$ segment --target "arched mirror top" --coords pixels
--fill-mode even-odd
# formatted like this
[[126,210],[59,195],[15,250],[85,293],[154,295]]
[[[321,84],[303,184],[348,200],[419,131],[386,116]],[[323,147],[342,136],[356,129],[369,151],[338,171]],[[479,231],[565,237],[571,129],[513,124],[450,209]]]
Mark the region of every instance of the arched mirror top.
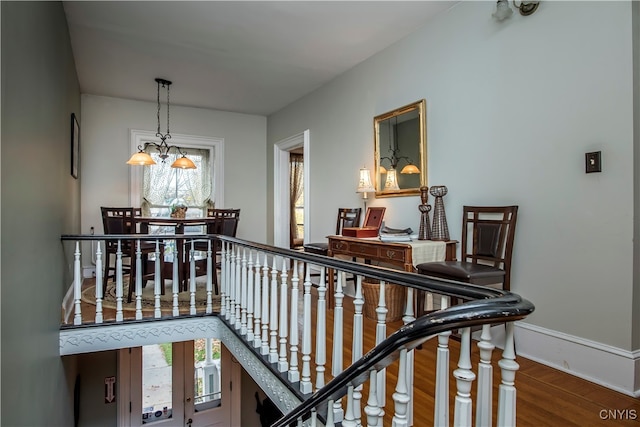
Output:
[[376,197],[419,195],[421,186],[427,186],[427,178],[425,100],[424,99],[392,111],[374,117],[375,167]]

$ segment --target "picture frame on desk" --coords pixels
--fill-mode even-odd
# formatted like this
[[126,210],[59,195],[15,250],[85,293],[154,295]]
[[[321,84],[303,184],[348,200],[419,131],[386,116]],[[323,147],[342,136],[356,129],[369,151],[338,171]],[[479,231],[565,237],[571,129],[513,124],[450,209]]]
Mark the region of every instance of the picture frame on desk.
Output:
[[386,207],[369,207],[367,210],[363,225],[362,227],[345,227],[342,231],[342,235],[352,237],[364,238],[371,237],[377,237],[382,223]]

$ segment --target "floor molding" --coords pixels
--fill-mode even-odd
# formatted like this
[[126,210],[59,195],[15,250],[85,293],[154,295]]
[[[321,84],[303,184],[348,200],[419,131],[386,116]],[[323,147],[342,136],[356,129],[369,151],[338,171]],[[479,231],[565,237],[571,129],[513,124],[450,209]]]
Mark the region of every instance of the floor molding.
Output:
[[[515,336],[516,348],[518,355],[620,392],[633,397],[640,397],[640,379],[636,373],[640,373],[640,351],[629,351],[605,344],[525,323],[516,322],[515,329]],[[494,340],[499,339],[498,335],[503,335],[501,327],[493,327],[492,332],[496,332]]]

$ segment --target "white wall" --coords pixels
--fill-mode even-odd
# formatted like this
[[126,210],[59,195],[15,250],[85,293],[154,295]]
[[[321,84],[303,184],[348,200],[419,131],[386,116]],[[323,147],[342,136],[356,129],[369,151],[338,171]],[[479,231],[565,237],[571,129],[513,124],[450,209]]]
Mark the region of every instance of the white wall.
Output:
[[8,426],[73,426],[73,395],[77,366],[74,358],[60,358],[59,347],[60,302],[72,280],[72,252],[67,244],[60,241],[61,234],[77,234],[80,229],[80,182],[70,175],[71,113],[80,114],[80,90],[64,12],[61,2],[1,2],[2,26],[2,88],[1,131],[2,147],[1,236],[2,294],[0,311],[2,359],[0,375],[2,379],[1,424]]
[[[461,210],[464,204],[498,205],[515,204],[520,206],[514,253],[512,290],[535,303],[536,311],[526,321],[534,325],[626,350],[632,350],[633,198],[633,131],[631,2],[543,2],[535,14],[526,18],[516,14],[501,24],[490,17],[496,5],[492,2],[462,2],[430,22],[423,29],[371,58],[316,91],[268,118],[268,154],[272,144],[304,129],[310,129],[311,147],[307,156],[310,169],[310,240],[322,239],[333,230],[337,207],[363,205],[356,191],[358,169],[364,164],[373,169],[373,116],[423,98],[427,100],[428,185],[448,185],[445,203],[452,238],[460,239]],[[370,206],[387,206],[385,217],[389,226],[418,228],[418,197],[376,199]],[[584,174],[584,152],[602,150],[603,173]],[[272,159],[268,159],[270,178],[272,174]]]
[[[125,163],[131,155],[129,136],[130,129],[156,130],[156,103],[128,100],[84,94],[82,98],[81,148],[82,184],[82,233],[88,233],[93,225],[97,234],[103,234],[100,206],[130,206],[130,166]],[[263,148],[266,140],[266,117],[232,113],[196,108],[179,107],[171,105],[171,133],[224,138],[224,207],[242,209],[237,237],[264,243],[266,239],[266,221],[264,213],[266,206],[266,184],[264,178],[266,171]]]

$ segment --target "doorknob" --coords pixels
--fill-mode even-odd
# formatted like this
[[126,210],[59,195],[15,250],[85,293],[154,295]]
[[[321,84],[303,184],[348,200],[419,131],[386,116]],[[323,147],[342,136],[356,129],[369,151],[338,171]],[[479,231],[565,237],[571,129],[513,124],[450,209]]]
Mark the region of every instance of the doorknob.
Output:
[[190,418],[189,418],[186,423],[186,426],[190,427],[192,424],[193,420]]

